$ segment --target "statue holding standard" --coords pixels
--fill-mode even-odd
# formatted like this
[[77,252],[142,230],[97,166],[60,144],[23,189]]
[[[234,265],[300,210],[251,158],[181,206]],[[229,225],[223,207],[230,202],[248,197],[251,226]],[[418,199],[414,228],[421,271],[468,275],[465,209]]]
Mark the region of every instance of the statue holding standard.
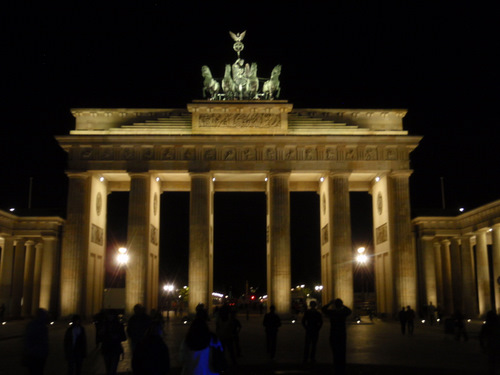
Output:
[[234,99],[237,92],[236,85],[232,77],[231,76],[231,66],[230,64],[226,64],[224,77],[222,81],[222,89],[224,93],[225,97],[225,100],[232,100]]

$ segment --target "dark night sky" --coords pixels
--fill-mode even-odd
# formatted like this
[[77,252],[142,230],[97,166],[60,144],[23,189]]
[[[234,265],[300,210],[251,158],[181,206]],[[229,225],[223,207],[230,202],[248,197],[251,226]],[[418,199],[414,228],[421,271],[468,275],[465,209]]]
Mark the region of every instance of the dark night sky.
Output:
[[[473,208],[500,198],[497,185],[499,170],[497,117],[498,83],[497,35],[488,10],[455,2],[452,9],[433,2],[401,2],[388,8],[373,2],[323,2],[329,5],[314,6],[293,2],[245,2],[244,8],[229,2],[179,2],[174,9],[169,1],[126,1],[100,3],[52,2],[34,7],[12,6],[2,15],[3,91],[0,160],[0,208],[17,207],[20,213],[28,204],[29,178],[33,178],[32,213],[52,211],[64,215],[66,197],[65,156],[54,140],[54,135],[67,134],[75,124],[68,109],[82,107],[183,107],[193,99],[201,99],[201,65],[209,65],[215,76],[222,76],[224,64],[233,62],[235,57],[228,31],[247,31],[242,54],[247,62],[258,62],[260,76],[268,76],[274,64],[282,64],[282,96],[297,107],[356,108],[408,108],[404,125],[411,135],[423,135],[424,139],[412,155],[411,187],[413,214],[442,213],[440,177],[444,178],[447,213],[456,213],[458,207]],[[264,194],[215,194],[216,286],[240,288],[244,280],[263,286],[265,257],[264,208]],[[305,194],[292,194],[292,244],[294,283],[312,283],[318,281],[319,246],[317,196]],[[176,193],[162,197],[162,210],[173,214],[161,216],[166,228],[162,233],[162,271],[168,281],[186,282],[188,194]],[[356,245],[368,242],[366,209],[371,203],[364,194],[354,194],[353,199],[353,241]],[[127,197],[113,194],[116,215],[110,218],[110,244],[122,241],[123,215],[118,214]],[[246,240],[235,244],[233,233],[237,233]]]

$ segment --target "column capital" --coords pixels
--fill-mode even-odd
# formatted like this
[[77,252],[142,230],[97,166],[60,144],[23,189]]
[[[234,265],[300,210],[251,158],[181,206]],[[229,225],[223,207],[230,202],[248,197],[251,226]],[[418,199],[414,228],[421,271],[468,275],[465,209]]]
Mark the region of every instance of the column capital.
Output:
[[329,171],[328,171],[327,175],[330,177],[344,177],[349,178],[352,173],[352,171],[339,171],[333,170]]
[[70,178],[77,179],[75,178],[85,179],[89,178],[90,174],[89,172],[85,172],[83,171],[77,172],[67,171],[66,174],[68,178]]
[[128,172],[129,177],[132,178],[146,178],[150,177],[150,173],[148,172]]
[[32,240],[30,239],[26,241],[25,244],[27,246],[31,246],[35,245],[35,242]]
[[449,246],[451,243],[449,239],[447,237],[446,239],[444,239],[440,242],[445,246]]
[[496,223],[491,226],[493,230],[500,230],[500,223]]
[[388,173],[389,178],[390,177],[405,177],[409,178],[412,175],[413,171],[414,170],[393,170]]
[[489,228],[481,228],[475,231],[475,233],[476,235],[485,234],[488,232],[489,232]]
[[268,177],[281,176],[288,176],[292,173],[291,172],[290,170],[270,170],[268,174],[270,176]]

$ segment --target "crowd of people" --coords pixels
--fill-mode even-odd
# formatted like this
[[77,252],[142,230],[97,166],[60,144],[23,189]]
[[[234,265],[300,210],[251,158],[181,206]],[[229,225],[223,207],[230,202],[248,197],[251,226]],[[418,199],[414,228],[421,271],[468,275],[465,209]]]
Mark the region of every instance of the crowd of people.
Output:
[[[134,306],[134,313],[125,326],[116,314],[109,311],[102,311],[94,317],[96,348],[100,349],[105,366],[107,375],[116,375],[119,362],[124,353],[123,343],[128,339],[132,356],[131,362],[134,375],[164,375],[170,373],[170,357],[169,350],[163,338],[163,317],[153,310],[149,316],[141,304]],[[241,353],[239,336],[242,326],[236,316],[236,312],[227,304],[218,309],[215,318],[215,332],[211,332],[208,325],[209,314],[204,305],[200,304],[185,337],[180,344],[179,357],[183,375],[209,375],[221,373],[230,366],[236,366]],[[304,363],[315,363],[319,332],[323,325],[323,318],[328,318],[330,322],[330,330],[329,341],[333,356],[334,374],[344,374],[346,366],[346,320],[353,313],[339,298],[324,305],[319,312],[316,301],[311,301],[301,320],[305,333],[303,359]],[[23,363],[31,374],[42,374],[48,354],[48,312],[39,308],[34,319],[27,325],[24,341]],[[74,315],[65,333],[63,343],[68,375],[80,375],[84,361],[87,355],[87,335],[80,316]],[[479,336],[481,347],[488,357],[490,373],[494,374],[500,359],[500,319],[494,311],[489,311]],[[262,321],[266,336],[266,349],[270,361],[275,360],[278,332],[282,322],[274,306],[270,306]],[[407,305],[398,314],[402,333],[412,335],[414,331],[415,312]],[[455,332],[457,340],[468,338],[465,328],[465,317],[459,310],[452,317],[456,328]]]

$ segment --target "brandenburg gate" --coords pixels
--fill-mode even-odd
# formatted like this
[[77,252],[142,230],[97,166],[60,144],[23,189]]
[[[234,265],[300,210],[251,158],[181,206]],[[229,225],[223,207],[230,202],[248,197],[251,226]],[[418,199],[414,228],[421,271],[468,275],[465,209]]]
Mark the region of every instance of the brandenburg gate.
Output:
[[127,244],[130,257],[126,278],[126,310],[130,313],[134,304],[143,303],[148,310],[158,305],[159,264],[160,196],[163,192],[190,191],[189,266],[189,311],[193,312],[198,303],[210,305],[213,282],[214,192],[245,191],[266,192],[267,202],[267,288],[269,303],[275,305],[278,313],[289,314],[291,304],[290,191],[315,191],[320,197],[321,276],[323,287],[323,301],[341,297],[348,306],[353,306],[353,257],[349,191],[363,191],[371,194],[373,206],[375,274],[378,312],[392,314],[403,305],[417,306],[417,280],[416,257],[410,217],[409,182],[409,156],[420,140],[403,129],[404,110],[350,109],[295,109],[288,101],[271,98],[256,100],[199,100],[188,104],[186,109],[72,109],[77,124],[69,135],[57,137],[58,142],[67,153],[69,186],[67,219],[63,237],[61,263],[61,315],[66,316],[77,312],[89,317],[102,307],[106,239],[107,195],[116,191],[129,191]]

